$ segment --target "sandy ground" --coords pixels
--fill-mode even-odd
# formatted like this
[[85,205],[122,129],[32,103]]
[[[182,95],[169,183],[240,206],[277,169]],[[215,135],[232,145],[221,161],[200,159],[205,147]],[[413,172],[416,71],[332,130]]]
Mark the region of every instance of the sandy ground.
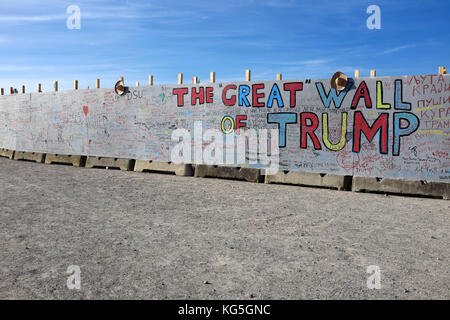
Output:
[[[127,299],[317,299],[416,298],[450,299],[450,277],[449,258],[450,238],[449,201],[419,198],[357,193],[294,186],[257,184],[237,181],[82,168],[21,162],[0,158],[0,198],[1,202],[0,233],[0,299],[110,299],[114,298]],[[81,290],[67,289],[67,267],[78,264],[81,271]],[[368,289],[366,285],[369,265],[378,265],[381,271],[381,289]]]

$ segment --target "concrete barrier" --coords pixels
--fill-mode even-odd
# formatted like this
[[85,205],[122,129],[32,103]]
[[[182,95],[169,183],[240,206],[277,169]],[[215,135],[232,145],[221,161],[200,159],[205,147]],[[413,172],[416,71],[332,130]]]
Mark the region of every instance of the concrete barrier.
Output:
[[39,163],[43,163],[45,160],[45,156],[47,155],[43,153],[31,152],[15,151],[14,154],[14,160],[33,161]]
[[[330,79],[229,82],[204,84],[200,83],[141,87],[128,87],[126,94],[119,96],[111,89],[80,90],[0,96],[0,122],[7,124],[0,127],[0,146],[6,150],[27,150],[14,154],[14,158],[41,162],[45,155],[28,152],[37,151],[49,154],[48,162],[77,164],[76,160],[55,155],[87,156],[87,167],[117,168],[124,170],[166,172],[190,176],[195,166],[195,176],[235,179],[257,182],[296,184],[348,190],[353,176],[354,190],[361,190],[446,197],[446,193],[435,190],[439,184],[446,191],[450,180],[450,130],[448,116],[450,109],[450,75],[433,75],[359,78],[351,78],[340,91],[330,85]],[[280,169],[280,173],[265,177],[262,172],[268,168]],[[182,156],[183,165],[173,165]],[[407,181],[400,187],[397,180]],[[379,183],[375,177],[387,179]]]
[[281,171],[273,175],[265,175],[265,183],[276,183],[309,186],[322,187],[331,188],[339,190],[351,190],[352,177],[348,176],[344,176],[329,174],[321,174],[301,172],[289,171]]
[[163,162],[148,160],[136,160],[134,171],[137,172],[157,172],[172,173],[176,175],[183,176],[193,176],[194,170],[191,164],[176,164],[169,162]]
[[70,164],[77,167],[81,167],[85,166],[86,161],[86,157],[84,156],[68,155],[48,154],[47,154],[45,159],[45,163],[48,164]]
[[0,157],[4,157],[8,158],[12,160],[14,156],[14,152],[13,150],[3,149],[5,148],[0,148]]
[[443,199],[450,200],[450,183],[444,183],[420,181],[412,181],[393,179],[385,178],[355,177],[353,177],[352,190],[359,192],[378,192],[408,195],[419,195],[443,198]]
[[125,171],[133,171],[135,162],[135,160],[131,159],[110,158],[108,157],[87,157],[86,163],[85,166],[87,168],[104,168],[119,169]]
[[195,165],[195,177],[209,177],[231,179],[240,180],[244,180],[250,182],[257,182],[255,183],[263,182],[264,178],[261,174],[259,169],[252,168],[234,167],[224,167],[204,165]]

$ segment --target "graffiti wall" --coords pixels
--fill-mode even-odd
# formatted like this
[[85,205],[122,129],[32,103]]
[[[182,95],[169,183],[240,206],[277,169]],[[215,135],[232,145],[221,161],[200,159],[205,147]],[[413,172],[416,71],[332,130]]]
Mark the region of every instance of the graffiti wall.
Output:
[[[171,151],[180,142],[172,137],[175,130],[184,129],[194,133],[199,123],[202,130],[214,128],[223,133],[226,139],[235,139],[250,129],[273,129],[277,131],[280,169],[296,171],[444,182],[449,182],[450,164],[450,77],[446,75],[424,75],[418,76],[350,79],[344,90],[338,92],[330,87],[330,79],[192,84],[143,87],[129,87],[125,95],[117,96],[112,89],[99,89],[0,96],[0,147],[13,150],[163,161],[171,161]],[[200,161],[193,152],[189,162],[196,163]],[[208,148],[208,142],[202,141],[199,148]],[[245,163],[251,167],[260,167],[260,163]]]

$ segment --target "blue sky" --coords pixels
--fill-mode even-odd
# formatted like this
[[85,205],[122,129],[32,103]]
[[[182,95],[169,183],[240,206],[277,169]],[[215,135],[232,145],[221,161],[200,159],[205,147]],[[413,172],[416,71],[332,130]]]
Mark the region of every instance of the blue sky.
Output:
[[[210,71],[216,71],[216,81],[242,80],[246,69],[252,69],[252,80],[274,80],[277,73],[283,73],[283,79],[328,78],[337,70],[352,75],[355,69],[361,69],[361,76],[369,76],[369,69],[376,69],[379,76],[437,73],[438,65],[450,66],[450,25],[448,17],[450,0],[345,1],[237,0],[216,1],[196,0],[120,1],[98,0],[66,1],[62,0],[36,1],[24,0],[10,1],[0,0],[0,88],[27,86],[27,92],[35,92],[37,83],[42,83],[44,91],[51,91],[53,80],[58,80],[61,89],[72,89],[74,79],[79,80],[79,88],[94,87],[96,78],[101,78],[101,87],[111,87],[120,76],[124,76],[127,85],[133,85],[137,80],[146,85],[148,74],[154,74],[155,84],[176,83],[178,73],[182,72],[186,82],[193,76],[199,76],[202,81],[208,81]],[[372,4],[381,7],[381,30],[370,30],[366,27],[367,7]],[[72,4],[81,8],[81,30],[70,30],[66,27],[67,9]]]

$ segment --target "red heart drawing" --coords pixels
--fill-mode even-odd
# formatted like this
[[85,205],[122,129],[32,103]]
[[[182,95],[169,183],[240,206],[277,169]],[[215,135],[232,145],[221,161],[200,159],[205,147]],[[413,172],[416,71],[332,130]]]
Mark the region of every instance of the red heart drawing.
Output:
[[88,113],[88,106],[83,106],[83,111],[85,115],[86,117]]

